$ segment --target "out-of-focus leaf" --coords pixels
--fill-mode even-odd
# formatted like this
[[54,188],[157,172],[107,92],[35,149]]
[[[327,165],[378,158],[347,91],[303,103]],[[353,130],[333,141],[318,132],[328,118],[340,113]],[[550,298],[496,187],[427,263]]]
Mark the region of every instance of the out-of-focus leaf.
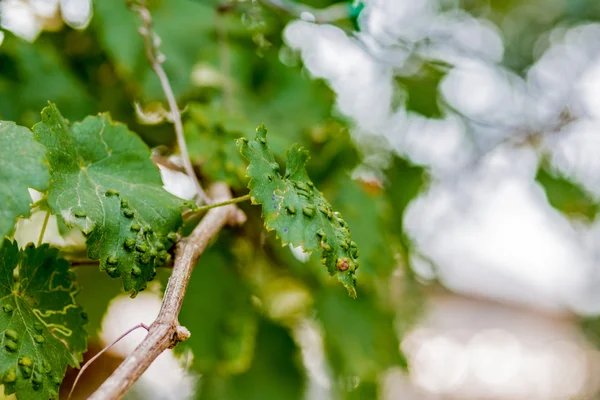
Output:
[[[213,38],[211,32],[214,28],[215,9],[204,2],[184,0],[154,1],[149,4],[156,31],[161,39],[160,51],[166,56],[166,61],[163,65],[175,93],[178,97],[188,93],[193,87],[191,83],[191,71],[206,47],[211,47]],[[140,22],[137,15],[128,9],[125,2],[118,0],[104,0],[94,2],[94,18],[92,22],[99,33],[103,45],[122,77],[129,82],[138,86],[137,90],[151,98],[162,100],[163,96],[158,79],[150,69],[146,60],[142,38],[137,32]]]
[[101,271],[89,265],[85,265],[77,268],[72,268],[75,272],[77,276],[77,281],[80,291],[78,298],[78,302],[88,315],[88,324],[86,326],[90,340],[97,339],[100,332],[102,320],[107,310],[111,300],[122,293],[122,285],[116,280],[112,279]]
[[349,390],[343,392],[343,400],[373,400],[378,399],[378,384],[375,382],[359,382],[358,386]]
[[[0,49],[0,119],[19,121],[28,126],[32,126],[36,119],[37,112],[46,105],[48,99],[52,99],[68,109],[70,114],[78,118],[82,117],[93,111],[93,100],[86,90],[84,86],[76,77],[60,54],[60,50],[53,46],[49,42],[42,39],[32,44],[10,36]],[[4,74],[3,68],[11,65],[12,73]]]
[[318,294],[316,298],[317,317],[324,331],[325,346],[330,363],[336,374],[342,377],[357,377],[362,380],[375,382],[379,373],[392,366],[406,366],[406,361],[400,352],[398,339],[394,327],[394,313],[383,306],[372,292],[365,291],[355,300],[349,298],[338,291],[325,287]]
[[327,192],[332,202],[342,213],[347,223],[353,227],[353,239],[361,250],[361,267],[357,275],[362,280],[363,274],[385,277],[397,266],[387,239],[387,227],[384,221],[386,209],[385,198],[382,193],[370,194],[358,181],[350,179],[347,174],[340,174],[333,179],[335,183]]
[[590,221],[593,221],[598,211],[599,206],[592,198],[592,197],[576,184],[562,177],[551,174],[543,167],[538,170],[536,180],[541,184],[545,191],[549,202],[552,206],[568,216],[583,217]]
[[261,126],[257,130],[256,137],[251,140],[244,138],[238,140],[242,155],[250,162],[246,173],[250,178],[249,186],[252,204],[262,204],[263,216],[267,229],[276,231],[283,243],[301,247],[306,251],[323,250],[321,261],[331,276],[337,276],[338,280],[345,286],[352,297],[356,297],[356,286],[355,271],[358,266],[358,246],[351,240],[349,228],[339,212],[333,211],[331,206],[314,186],[307,174],[305,167],[309,157],[307,151],[294,145],[287,151],[286,174],[282,177],[279,172],[280,168],[267,144],[265,127]]
[[87,236],[88,254],[91,259],[100,260],[100,268],[113,277],[122,277],[125,290],[136,293],[146,287],[146,282],[155,277],[155,267],[165,264],[171,256],[166,251],[176,239],[176,232],[182,222],[180,209],[184,202],[165,191],[157,168],[150,159],[149,150],[141,140],[123,125],[113,123],[107,115],[87,118],[71,126],[62,116],[55,105],[51,104],[42,111],[42,121],[34,126],[35,139],[46,146],[50,163],[52,183],[48,192],[48,202],[53,212],[61,217],[69,227],[78,227]]
[[45,148],[34,140],[32,132],[28,129],[17,125],[12,122],[0,121],[0,216],[0,241],[6,235],[12,233],[17,217],[26,217],[30,215],[31,197],[27,188],[34,188],[40,191],[44,191],[49,183],[50,178],[45,153]]
[[87,346],[87,335],[84,327],[88,318],[74,300],[78,292],[74,275],[69,269],[67,260],[57,258],[58,251],[45,245],[36,248],[32,245],[19,252],[16,242],[5,240],[0,251],[0,332],[2,332],[0,354],[0,380],[4,385],[5,394],[16,393],[19,399],[57,399],[59,386],[65,373],[67,365],[78,367]]
[[298,350],[288,331],[282,327],[262,319],[259,325],[254,359],[249,370],[242,374],[226,376],[214,374],[204,375],[201,384],[200,400],[282,400],[298,400],[303,399],[305,377],[300,364]]
[[393,164],[386,172],[387,181],[385,185],[384,191],[391,209],[389,210],[390,218],[388,218],[390,231],[396,234],[397,238],[401,241],[401,245],[405,247],[407,245],[403,227],[403,221],[404,213],[408,205],[419,193],[427,182],[427,178],[424,168],[412,165],[406,160],[399,158],[394,158]]
[[406,92],[406,109],[410,111],[414,111],[428,118],[438,118],[442,116],[438,101],[438,85],[445,73],[438,69],[424,64],[419,73],[409,76],[396,78],[396,82],[400,84]]
[[217,109],[191,104],[188,112],[189,118],[185,121],[184,130],[190,156],[193,162],[201,167],[202,174],[206,176],[212,181],[224,181],[234,188],[244,188],[246,180],[245,175],[246,163],[240,155],[234,140],[255,129],[247,121],[230,116]]
[[245,284],[234,269],[235,259],[224,246],[208,249],[202,256],[192,276],[182,309],[179,315],[180,322],[189,329],[192,334],[180,347],[192,349],[194,366],[200,373],[212,373],[227,374],[244,372],[249,368],[253,355],[256,335],[257,317],[250,301],[250,294]]

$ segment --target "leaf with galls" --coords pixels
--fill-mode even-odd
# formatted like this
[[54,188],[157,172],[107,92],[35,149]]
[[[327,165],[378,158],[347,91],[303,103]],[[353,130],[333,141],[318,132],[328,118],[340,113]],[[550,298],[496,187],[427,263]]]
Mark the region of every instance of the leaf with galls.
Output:
[[87,336],[84,326],[87,322],[87,316],[77,304],[75,298],[78,292],[74,275],[69,268],[69,264],[66,260],[57,258],[58,250],[51,248],[46,244],[36,248],[31,244],[21,251],[16,243],[5,239],[0,249],[0,382],[4,386],[5,396],[15,392],[18,399],[58,399],[58,391],[68,365],[78,367],[87,346]]
[[246,172],[250,179],[249,186],[252,204],[262,204],[263,216],[267,229],[276,231],[284,245],[290,244],[300,246],[307,252],[320,249],[322,253],[321,261],[331,276],[337,276],[352,297],[356,297],[356,284],[355,271],[358,266],[358,247],[351,239],[349,228],[339,212],[335,212],[320,192],[315,188],[306,171],[305,166],[309,157],[308,152],[295,144],[287,152],[286,172],[283,177],[279,172],[280,168],[267,144],[265,127],[261,125],[256,132],[256,137],[251,140],[244,138],[238,139],[237,143],[241,150],[241,154],[250,162]]
[[[125,125],[113,123],[107,114],[86,118],[82,121],[71,125],[63,117],[55,105],[51,104],[42,111],[42,121],[33,127],[35,138],[47,148],[52,182],[48,192],[48,203],[54,213],[60,216],[67,226],[80,228],[87,237],[88,254],[91,259],[100,260],[100,268],[113,277],[122,277],[124,289],[135,294],[146,287],[146,282],[154,278],[156,266],[166,263],[170,256],[166,251],[172,244],[170,238],[182,223],[181,208],[184,202],[163,189],[159,171],[150,158],[150,151],[139,137],[127,129]],[[139,248],[145,248],[144,252],[134,251]]]

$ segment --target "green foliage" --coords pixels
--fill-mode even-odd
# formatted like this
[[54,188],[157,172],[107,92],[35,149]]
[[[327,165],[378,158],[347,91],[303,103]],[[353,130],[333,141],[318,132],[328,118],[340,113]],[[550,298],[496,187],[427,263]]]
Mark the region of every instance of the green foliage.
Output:
[[252,125],[240,118],[234,118],[221,111],[195,104],[190,104],[188,113],[189,117],[184,124],[184,130],[190,156],[195,165],[200,166],[203,174],[212,181],[223,181],[227,183],[233,188],[239,189],[244,187],[246,181],[245,174],[246,164],[240,156],[234,140],[252,129]]
[[77,80],[77,71],[68,68],[69,62],[60,49],[55,46],[46,38],[42,38],[33,45],[13,37],[8,37],[0,48],[0,119],[13,120],[30,127],[37,118],[37,112],[46,104],[48,99],[52,99],[60,104],[76,117],[83,117],[94,110],[91,97],[81,81]]
[[42,110],[42,121],[34,126],[35,138],[47,148],[51,171],[52,183],[48,192],[48,202],[53,212],[61,217],[68,227],[78,227],[87,236],[88,254],[91,259],[100,260],[100,268],[113,277],[122,277],[125,290],[135,293],[146,288],[146,282],[155,277],[155,267],[165,264],[171,256],[167,252],[174,240],[174,234],[182,223],[180,207],[184,203],[164,190],[159,172],[149,157],[149,150],[141,140],[123,125],[113,123],[106,114],[95,117],[89,117],[71,126],[62,116],[55,105],[51,105]]
[[34,141],[32,132],[25,128],[17,125],[12,122],[0,121],[0,188],[0,204],[2,204],[0,223],[0,240],[6,235],[12,232],[17,217],[27,217],[30,213],[31,198],[27,188],[34,188],[41,191],[45,190],[49,182],[49,174],[44,147]]
[[442,116],[438,100],[438,86],[445,73],[435,66],[425,64],[417,74],[404,77],[397,77],[396,82],[405,90],[406,96],[406,110],[414,111],[428,118],[438,118]]
[[[164,66],[175,92],[179,96],[189,93],[192,88],[191,81],[191,72],[199,56],[211,41],[210,31],[214,28],[214,9],[206,5],[201,1],[172,0],[154,2],[151,9],[156,31],[161,35],[161,51],[169,61]],[[144,94],[154,99],[163,97],[159,82],[146,61],[143,41],[137,30],[139,23],[138,17],[127,8],[126,2],[118,0],[105,0],[94,3],[95,16],[93,23],[98,32],[101,44],[105,48],[119,75],[131,84],[137,94]]]
[[308,160],[308,152],[294,144],[288,151],[285,177],[278,172],[280,168],[267,144],[265,127],[261,125],[256,132],[256,136],[252,141],[245,138],[237,140],[242,154],[249,162],[247,173],[250,178],[249,187],[253,204],[262,204],[263,216],[267,229],[276,231],[284,245],[290,243],[295,246],[301,246],[305,251],[322,250],[321,262],[332,276],[337,276],[352,297],[356,297],[356,284],[355,271],[358,266],[358,246],[351,240],[349,228],[340,213],[333,211],[331,206],[314,186],[307,174],[305,167]]
[[378,300],[374,293],[364,291],[358,299],[351,299],[341,293],[324,287],[319,293],[316,299],[317,316],[323,328],[326,348],[331,364],[337,374],[342,377],[356,377],[366,381],[375,382],[380,372],[392,366],[406,366],[406,361],[399,350],[399,344],[394,327],[394,314],[382,304],[378,304]]
[[84,327],[88,318],[76,302],[77,288],[67,260],[57,258],[58,251],[45,244],[37,248],[31,245],[20,251],[15,243],[5,239],[0,252],[0,330],[1,334],[0,363],[0,380],[4,385],[5,394],[16,393],[20,399],[57,399],[59,386],[65,373],[67,365],[77,367],[87,346]]
[[546,169],[542,167],[537,172],[536,180],[541,184],[545,191],[549,202],[552,206],[568,216],[583,218],[589,221],[593,221],[598,211],[599,206],[592,197],[592,196],[574,182],[568,180],[563,177],[552,174]]
[[193,350],[194,358],[194,366],[200,373],[238,374],[248,369],[253,358],[257,326],[257,315],[250,302],[250,291],[234,269],[234,260],[224,246],[212,248],[203,254],[200,262],[192,277],[179,318],[181,323],[194,333],[182,346]]
[[259,325],[255,353],[260,356],[255,356],[251,366],[245,373],[230,376],[208,375],[203,376],[204,382],[201,387],[200,400],[278,400],[282,399],[299,400],[303,399],[304,375],[299,365],[298,349],[288,331],[280,326],[263,319]]

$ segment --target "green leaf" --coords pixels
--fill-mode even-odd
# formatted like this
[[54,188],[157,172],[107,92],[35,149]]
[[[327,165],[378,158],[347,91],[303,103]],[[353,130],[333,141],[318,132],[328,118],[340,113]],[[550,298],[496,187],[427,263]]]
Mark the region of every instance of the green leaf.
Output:
[[31,198],[27,188],[33,188],[42,191],[47,188],[49,181],[49,175],[44,146],[34,141],[32,132],[28,129],[17,125],[12,122],[0,121],[0,202],[1,206],[0,231],[0,239],[11,233],[14,227],[17,217],[26,217],[30,215]]
[[351,240],[349,228],[340,213],[333,211],[331,206],[314,186],[307,174],[305,166],[309,156],[307,151],[294,144],[288,151],[285,177],[280,176],[280,168],[267,144],[265,127],[260,125],[253,140],[242,138],[237,141],[243,156],[250,162],[246,172],[250,179],[248,186],[254,204],[262,204],[263,217],[268,230],[275,230],[283,243],[303,247],[305,251],[322,250],[321,262],[327,269],[330,275],[335,276],[345,286],[352,297],[356,297],[356,282],[355,271],[358,266],[358,249],[355,243]]
[[87,336],[84,326],[87,321],[87,316],[77,304],[75,298],[78,292],[74,275],[69,269],[67,260],[57,258],[58,250],[52,249],[46,244],[36,248],[32,244],[20,251],[15,243],[5,239],[0,254],[0,382],[4,384],[4,394],[16,393],[20,399],[57,399],[59,386],[65,373],[67,365],[78,367],[87,346],[86,341]]
[[[393,270],[397,267],[397,263],[394,259],[386,229],[386,216],[389,220],[389,205],[382,193],[369,193],[363,184],[350,178],[347,173],[341,172],[332,179],[333,183],[326,191],[333,204],[342,212],[346,220],[353,228],[353,238],[361,250],[361,285],[367,285],[371,284],[369,277],[379,276],[387,278]],[[382,247],[382,242],[388,244]]]
[[240,373],[248,369],[252,360],[257,328],[257,316],[250,301],[250,292],[234,268],[235,260],[225,246],[211,248],[203,254],[199,265],[192,276],[179,317],[180,322],[192,332],[192,336],[178,347],[189,347],[193,352],[193,365],[199,372]]
[[227,183],[233,188],[244,188],[246,180],[245,176],[246,162],[240,157],[239,152],[235,144],[235,140],[248,131],[251,125],[247,121],[233,117],[219,110],[213,109],[195,104],[190,104],[188,113],[189,117],[183,126],[190,156],[193,163],[200,166],[202,174],[214,181],[223,181]]
[[339,376],[344,377],[356,376],[362,380],[375,382],[379,374],[388,368],[394,366],[406,366],[406,361],[400,352],[397,334],[394,328],[394,313],[387,309],[374,294],[365,290],[358,299],[353,300],[325,286],[319,293],[316,299],[317,316],[323,327],[325,345],[332,367]]
[[221,375],[213,373],[204,375],[201,384],[200,400],[236,400],[240,399],[249,400],[300,400],[304,398],[303,393],[305,379],[299,358],[298,349],[288,331],[285,328],[263,319],[259,325],[256,343],[256,355],[249,370],[239,375]]
[[574,217],[582,217],[589,221],[593,221],[598,211],[599,206],[594,200],[591,195],[575,183],[561,176],[551,174],[546,168],[540,167],[536,176],[536,180],[544,189],[551,205],[566,215]]
[[171,256],[166,252],[175,239],[175,233],[182,223],[180,208],[184,202],[164,190],[158,170],[151,160],[149,150],[139,137],[127,130],[126,126],[113,123],[107,114],[87,118],[71,126],[62,116],[55,105],[51,104],[42,111],[42,122],[35,125],[33,129],[37,140],[46,146],[50,163],[52,183],[48,193],[48,202],[53,212],[61,217],[69,227],[79,227],[87,237],[88,255],[91,259],[100,260],[100,270],[106,270],[111,277],[122,277],[124,289],[135,294],[146,287],[146,282],[155,278],[155,267],[164,264]]
[[410,76],[400,77],[396,77],[396,82],[405,89],[407,98],[406,101],[406,110],[414,111],[428,118],[440,118],[442,115],[438,100],[438,87],[439,83],[446,73],[438,66],[431,64],[424,64],[419,72]]

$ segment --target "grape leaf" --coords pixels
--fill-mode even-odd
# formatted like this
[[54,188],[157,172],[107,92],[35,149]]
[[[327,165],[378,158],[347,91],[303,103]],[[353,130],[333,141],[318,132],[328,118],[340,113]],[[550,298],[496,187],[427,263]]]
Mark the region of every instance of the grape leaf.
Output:
[[193,366],[201,373],[218,371],[220,373],[242,373],[248,369],[252,360],[257,328],[257,315],[252,306],[250,292],[235,269],[235,260],[228,248],[223,245],[208,249],[203,255],[200,262],[202,266],[197,268],[192,276],[179,317],[180,323],[192,331],[192,336],[176,348],[190,348],[193,352]]
[[285,246],[290,243],[295,246],[302,246],[305,251],[322,250],[321,261],[331,276],[337,276],[338,280],[345,286],[352,297],[356,297],[356,282],[355,271],[358,266],[358,247],[351,239],[349,228],[340,213],[333,211],[331,206],[314,186],[307,174],[305,166],[309,156],[307,151],[295,144],[287,152],[286,174],[283,178],[279,173],[280,168],[267,144],[265,127],[261,125],[256,132],[256,136],[252,141],[242,137],[237,142],[242,154],[249,162],[247,174],[250,178],[249,186],[252,204],[262,204],[263,217],[268,230],[275,230]]
[[249,128],[249,123],[243,119],[234,117],[215,108],[206,107],[196,104],[188,105],[187,119],[184,125],[185,136],[192,162],[201,166],[201,172],[213,181],[224,181],[234,189],[245,187],[245,176],[246,162],[240,156],[234,140]]
[[91,259],[100,260],[100,269],[105,271],[112,277],[122,277],[124,289],[135,294],[146,287],[146,282],[155,277],[155,266],[165,264],[171,256],[166,252],[176,238],[175,232],[182,223],[181,208],[183,201],[165,191],[158,170],[151,160],[149,150],[139,137],[129,131],[124,125],[113,123],[107,114],[86,118],[72,126],[64,119],[55,105],[51,104],[42,111],[42,121],[33,127],[35,138],[47,147],[52,181],[48,194],[48,202],[53,212],[60,216],[69,227],[79,227],[87,237],[88,255]]
[[32,132],[28,129],[17,125],[12,122],[0,121],[0,202],[2,206],[0,210],[0,239],[12,232],[17,217],[21,216],[26,217],[30,215],[31,198],[27,188],[34,188],[41,191],[45,190],[49,182],[49,175],[44,146],[34,141]]
[[86,341],[87,335],[84,327],[88,317],[76,303],[75,298],[78,292],[74,275],[69,269],[67,260],[57,258],[58,250],[51,248],[46,244],[36,248],[31,244],[19,252],[17,244],[5,238],[0,254],[0,380],[4,385],[4,391],[7,395],[15,392],[20,399],[57,399],[59,386],[64,376],[67,365],[78,367],[87,346]]
[[249,369],[242,374],[224,375],[214,371],[202,376],[199,400],[278,400],[282,399],[291,400],[300,400],[305,397],[303,394],[305,386],[306,377],[299,359],[299,350],[290,334],[286,329],[263,318],[259,323],[256,341],[256,354]]
[[352,300],[340,293],[327,287],[322,287],[315,300],[318,319],[321,323],[323,329],[325,346],[332,368],[340,377],[358,377],[364,381],[376,382],[378,376],[389,367],[396,366],[406,367],[406,360],[400,352],[398,338],[394,328],[394,313],[379,302],[374,292],[364,290],[358,299]]

